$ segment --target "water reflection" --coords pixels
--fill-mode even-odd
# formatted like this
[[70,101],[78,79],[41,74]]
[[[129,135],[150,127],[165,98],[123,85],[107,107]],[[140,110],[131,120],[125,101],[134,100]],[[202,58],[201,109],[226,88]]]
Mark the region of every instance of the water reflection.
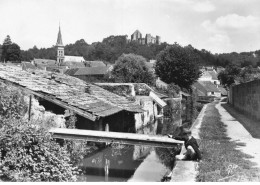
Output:
[[[174,160],[175,156],[176,148],[168,148],[148,146],[135,145],[117,144],[114,143],[102,148],[83,159],[79,164],[79,168],[82,169],[82,174],[78,176],[78,181],[101,182],[115,181],[122,182],[130,181],[133,182],[149,181],[154,182],[160,182],[164,176],[170,172],[174,166]],[[161,131],[169,132],[172,130],[169,130],[170,126],[168,126],[168,130],[163,127],[167,127],[165,123],[160,125],[160,122],[156,122],[156,123],[148,125],[141,130],[137,133],[150,134],[154,135],[163,133]],[[159,128],[160,133],[157,132]]]

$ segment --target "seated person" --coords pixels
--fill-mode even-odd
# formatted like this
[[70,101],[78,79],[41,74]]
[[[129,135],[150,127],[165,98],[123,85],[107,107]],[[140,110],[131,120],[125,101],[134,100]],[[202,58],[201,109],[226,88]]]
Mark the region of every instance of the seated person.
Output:
[[192,135],[191,137],[191,131],[187,129],[183,129],[183,133],[182,136],[178,136],[174,137],[170,135],[167,136],[169,137],[178,140],[184,141],[184,145],[186,149],[187,150],[185,154],[179,155],[176,156],[176,159],[185,160],[201,160],[201,153],[199,149],[199,146],[196,140]]

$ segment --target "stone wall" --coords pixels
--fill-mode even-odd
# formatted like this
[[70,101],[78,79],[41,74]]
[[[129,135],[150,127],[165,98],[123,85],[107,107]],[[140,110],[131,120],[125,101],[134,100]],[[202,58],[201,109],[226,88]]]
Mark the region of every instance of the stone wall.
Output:
[[[31,103],[31,109],[30,120],[34,122],[38,122],[40,124],[47,124],[43,126],[46,128],[56,127],[61,128],[65,128],[65,120],[66,122],[64,115],[58,114],[52,113],[54,112],[46,111],[45,108],[41,105],[40,105],[37,99],[36,100],[34,96],[32,96]],[[29,108],[29,96],[24,96],[24,99],[26,103],[28,106]],[[23,119],[29,120],[28,119],[29,114],[29,109],[24,116]]]
[[229,103],[233,105],[234,108],[253,119],[260,120],[260,80],[257,80],[249,82],[233,86],[230,88],[229,97]]
[[147,96],[136,96],[136,98],[137,102],[141,105],[143,110],[145,110],[145,112],[143,113],[135,114],[135,123],[136,131],[137,131],[142,128],[148,124],[152,122],[153,123],[157,114],[157,107],[154,103],[151,97]]

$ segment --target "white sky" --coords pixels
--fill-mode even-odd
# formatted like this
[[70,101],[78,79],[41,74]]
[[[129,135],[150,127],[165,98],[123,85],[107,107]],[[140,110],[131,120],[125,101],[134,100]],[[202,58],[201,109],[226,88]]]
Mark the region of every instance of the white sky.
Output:
[[176,42],[184,46],[190,44],[195,48],[208,50],[214,53],[251,51],[260,50],[260,0],[0,0],[0,42],[2,43],[6,35],[10,35],[12,41],[16,43],[24,50],[31,48],[35,45],[39,48],[50,47],[56,44],[59,22],[60,20],[63,42],[65,44],[74,43],[76,40],[83,39],[90,44],[93,42],[102,41],[102,39],[111,35],[130,35],[137,29],[144,35],[150,32],[153,36],[160,35],[162,40],[172,44]]

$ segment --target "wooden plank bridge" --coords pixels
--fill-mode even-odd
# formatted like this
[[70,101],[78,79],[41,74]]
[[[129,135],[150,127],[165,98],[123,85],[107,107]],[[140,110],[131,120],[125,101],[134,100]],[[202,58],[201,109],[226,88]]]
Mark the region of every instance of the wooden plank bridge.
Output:
[[89,130],[73,129],[57,128],[53,128],[48,132],[52,133],[54,138],[69,139],[75,139],[92,141],[96,142],[117,143],[121,144],[142,145],[146,145],[160,147],[171,147],[175,146],[179,144],[183,144],[183,141],[179,141],[174,139],[169,138],[165,136],[154,135],[150,135],[131,133],[113,132],[99,131]]

